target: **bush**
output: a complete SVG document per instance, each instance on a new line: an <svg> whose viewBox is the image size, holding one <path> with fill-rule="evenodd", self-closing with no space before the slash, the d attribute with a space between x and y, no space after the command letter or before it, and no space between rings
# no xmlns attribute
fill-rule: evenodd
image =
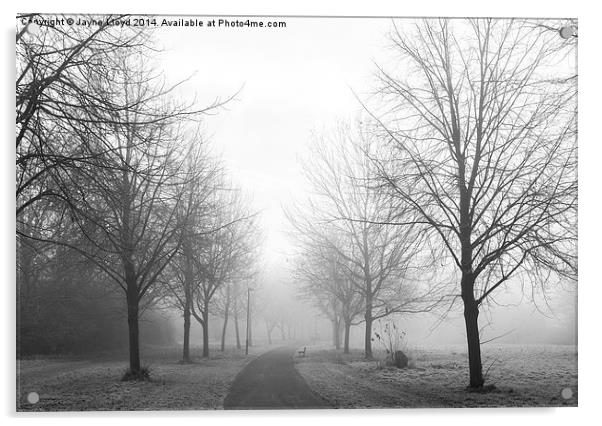
<svg viewBox="0 0 602 426"><path fill-rule="evenodd" d="M386 352L385 364L388 366L394 366L398 368L404 368L408 366L408 358L402 349L405 349L405 332L400 330L393 321L385 323L384 328L381 321L379 319L379 332L374 333L376 338Z"/></svg>

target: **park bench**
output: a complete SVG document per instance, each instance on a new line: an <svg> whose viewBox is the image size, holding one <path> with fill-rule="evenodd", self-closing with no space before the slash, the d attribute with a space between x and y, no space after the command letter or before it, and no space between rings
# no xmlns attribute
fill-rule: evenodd
<svg viewBox="0 0 602 426"><path fill-rule="evenodd" d="M306 351L307 348L305 346L303 350L299 350L298 352L299 356L305 357Z"/></svg>

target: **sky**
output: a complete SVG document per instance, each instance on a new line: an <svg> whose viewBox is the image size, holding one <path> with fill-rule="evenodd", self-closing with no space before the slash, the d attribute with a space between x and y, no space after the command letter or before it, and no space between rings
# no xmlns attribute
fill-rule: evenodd
<svg viewBox="0 0 602 426"><path fill-rule="evenodd" d="M173 82L193 76L185 85L186 97L195 92L200 102L209 102L217 97L226 98L240 90L236 100L218 114L207 119L206 132L211 138L213 147L220 152L231 176L245 190L251 192L256 210L260 210L265 231L265 258L277 263L284 259L289 247L286 236L287 223L282 208L302 196L306 188L297 159L305 153L312 132L333 127L337 120L355 117L361 109L354 92L360 95L369 91L373 82L374 62L386 54L387 36L391 23L388 19L315 18L278 18L286 22L286 28L172 28L159 30L157 36L159 43L165 50L162 54L165 74Z"/></svg>

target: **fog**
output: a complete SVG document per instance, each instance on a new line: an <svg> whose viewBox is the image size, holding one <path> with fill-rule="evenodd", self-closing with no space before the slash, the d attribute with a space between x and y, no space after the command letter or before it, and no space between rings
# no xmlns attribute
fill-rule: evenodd
<svg viewBox="0 0 602 426"><path fill-rule="evenodd" d="M492 339L492 344L546 344L577 345L577 317L576 313L577 299L575 293L563 292L550 299L547 305L541 300L536 304L524 299L518 291L508 291L503 306L490 306L484 315L490 323L483 330L483 341ZM406 334L407 348L455 345L462 345L466 344L465 327L460 307L444 316L443 312L419 314L393 315L382 320L383 324L389 321L395 322ZM279 308L290 313L297 328L296 338L301 342L316 339L322 344L332 345L332 323L307 301L301 300L295 286L284 277L279 276L285 280L268 283L261 291L270 295L278 301ZM256 344L264 344L268 341L264 317L270 312L262 312L260 301L260 310L252 313L252 333ZM182 322L181 315L173 311L162 312L162 318L168 322L176 342L182 343ZM364 324L352 327L350 342L352 348L361 349L363 344ZM222 330L221 318L215 317L210 335L216 345L219 341ZM192 327L193 342L202 342L202 327L194 323ZM234 325L231 324L227 332L227 343L233 347L236 343ZM276 329L273 339L274 343L288 344L291 339L282 339L280 331ZM240 328L244 346L245 323L241 322Z"/></svg>

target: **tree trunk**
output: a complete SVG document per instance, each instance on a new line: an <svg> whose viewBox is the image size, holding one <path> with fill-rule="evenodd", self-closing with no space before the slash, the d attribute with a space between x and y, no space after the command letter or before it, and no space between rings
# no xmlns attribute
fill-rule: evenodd
<svg viewBox="0 0 602 426"><path fill-rule="evenodd" d="M284 331L284 327L281 325L280 324L281 338L283 341L286 340L285 332Z"/></svg>
<svg viewBox="0 0 602 426"><path fill-rule="evenodd" d="M366 308L364 317L365 319L365 346L364 350L366 359L373 359L372 346L372 324L373 320L372 315L372 301L371 297L366 297Z"/></svg>
<svg viewBox="0 0 602 426"><path fill-rule="evenodd" d="M202 315L203 315L203 325L202 323L203 329L203 357L209 357L209 326L208 322L209 318L209 311L208 306L205 306L205 308Z"/></svg>
<svg viewBox="0 0 602 426"><path fill-rule="evenodd" d="M345 354L349 354L349 342L350 332L351 322L349 321L345 321L344 340L344 352Z"/></svg>
<svg viewBox="0 0 602 426"><path fill-rule="evenodd" d="M239 332L238 313L235 312L234 319L235 330L236 338L236 343L237 349L241 349L240 335Z"/></svg>
<svg viewBox="0 0 602 426"><path fill-rule="evenodd" d="M186 306L184 312L184 329L183 352L183 362L190 362L190 337L191 319L191 315L190 306Z"/></svg>
<svg viewBox="0 0 602 426"><path fill-rule="evenodd" d="M332 321L333 323L333 342L336 350L340 350L340 320L338 317L334 317L336 318Z"/></svg>
<svg viewBox="0 0 602 426"><path fill-rule="evenodd" d="M480 347L478 320L478 306L467 308L465 305L464 314L467 334L467 338L469 361L470 385L471 388L479 388L483 386L484 380L482 370L481 352Z"/></svg>
<svg viewBox="0 0 602 426"><path fill-rule="evenodd" d="M266 327L268 339L268 344L272 344L271 334L272 330L271 330L269 325L266 321Z"/></svg>
<svg viewBox="0 0 602 426"><path fill-rule="evenodd" d="M183 362L190 362L190 334L193 297L193 269L192 264L193 260L193 256L189 238L185 238L183 242L183 247L185 258L184 283L184 328L183 351Z"/></svg>
<svg viewBox="0 0 602 426"><path fill-rule="evenodd" d="M127 314L128 320L129 342L130 368L130 372L132 375L136 375L140 372L141 366L140 360L139 337L139 305L137 287L135 280L128 279L127 286Z"/></svg>
<svg viewBox="0 0 602 426"><path fill-rule="evenodd" d="M472 265L473 251L471 241L471 225L469 210L469 197L465 185L460 185L460 231L461 253L461 269L462 273L461 284L461 296L463 301L469 360L470 388L481 388L484 383L482 368L478 322L479 308L474 296L474 288L475 278ZM464 170L463 163L461 162L459 171L460 181L463 182Z"/></svg>
<svg viewBox="0 0 602 426"><path fill-rule="evenodd" d="M484 383L482 368L478 322L479 307L474 296L475 277L473 267L472 226L472 220L470 207L471 201L471 194L466 182L466 157L458 154L458 184L460 196L459 205L460 209L460 233L459 237L461 245L461 295L464 306L464 315L466 328L469 360L470 388L481 388ZM460 146L459 137L456 133L454 137L454 146Z"/></svg>
<svg viewBox="0 0 602 426"><path fill-rule="evenodd" d="M252 334L252 322L251 315L249 315L249 323L248 328L249 326L248 340L249 346L251 346L253 345Z"/></svg>
<svg viewBox="0 0 602 426"><path fill-rule="evenodd" d="M225 350L225 340L226 336L227 326L229 315L229 308L230 307L226 306L224 317L224 321L223 326L221 340L221 351L224 352Z"/></svg>
<svg viewBox="0 0 602 426"><path fill-rule="evenodd" d="M479 331L478 322L479 309L473 295L472 285L468 294L468 291L463 292L464 311L464 315L467 337L469 362L470 388L482 388L484 381L482 370L482 366ZM463 278L463 286L467 284Z"/></svg>

